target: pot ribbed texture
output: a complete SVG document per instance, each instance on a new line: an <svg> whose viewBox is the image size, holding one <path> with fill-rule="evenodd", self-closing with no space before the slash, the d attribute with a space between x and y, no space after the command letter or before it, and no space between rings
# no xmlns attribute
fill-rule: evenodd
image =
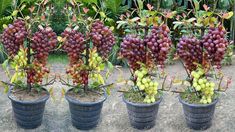
<svg viewBox="0 0 235 132"><path fill-rule="evenodd" d="M192 129L197 130L205 130L209 128L212 124L212 120L214 115L216 103L218 102L218 99L214 100L215 101L210 104L190 104L184 101L180 98L179 99L183 106L184 115L186 120L187 126Z"/></svg>
<svg viewBox="0 0 235 132"><path fill-rule="evenodd" d="M130 102L124 98L124 96L123 95L123 99L126 104L127 109L130 122L131 126L138 129L148 129L152 128L155 124L160 102L161 102L162 98L160 98L157 102L149 104L142 104L134 103Z"/></svg>
<svg viewBox="0 0 235 132"><path fill-rule="evenodd" d="M43 116L44 111L46 102L49 98L49 94L47 91L47 95L40 98L40 99L33 101L21 101L16 99L11 96L11 92L9 92L8 96L11 101L14 115L17 125L18 125L22 128L27 129L32 129L36 128L40 126L42 122Z"/></svg>
<svg viewBox="0 0 235 132"><path fill-rule="evenodd" d="M103 102L106 100L107 96L108 95L104 94L105 98L100 101L96 102L80 102L80 101L73 98L67 95L68 91L65 96L67 100L69 103L69 107L71 115L72 125L77 128L83 130L89 130L97 126L98 122L99 123L101 111L103 106ZM69 92L71 90L70 88Z"/></svg>

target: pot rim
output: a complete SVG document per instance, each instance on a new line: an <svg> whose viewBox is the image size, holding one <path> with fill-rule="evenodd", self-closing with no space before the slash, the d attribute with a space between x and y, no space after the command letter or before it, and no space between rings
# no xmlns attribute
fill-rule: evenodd
<svg viewBox="0 0 235 132"><path fill-rule="evenodd" d="M68 90L67 91L65 94L65 97L67 101L77 104L85 106L89 106L103 103L107 98L107 94L105 90L103 90L104 92L104 98L102 100L94 102L82 102L70 96L68 96L68 92L70 91L74 88L72 88Z"/></svg>
<svg viewBox="0 0 235 132"><path fill-rule="evenodd" d="M159 103L161 102L163 98L164 97L160 96L160 99L157 101L153 103L148 104L144 103L135 103L131 102L126 99L125 98L123 93L122 97L123 101L127 104L138 107L147 107L152 106L157 104L161 104Z"/></svg>
<svg viewBox="0 0 235 132"><path fill-rule="evenodd" d="M10 90L9 90L7 95L10 100L16 102L16 103L25 104L36 104L44 102L48 100L50 96L50 95L47 89L43 88L42 89L46 91L46 96L43 96L37 99L32 101L27 101L29 100L25 101L19 100L15 98L12 98L11 94L12 94L13 87L11 87Z"/></svg>
<svg viewBox="0 0 235 132"><path fill-rule="evenodd" d="M185 101L181 98L181 96L178 97L180 102L181 103L185 105L187 105L193 107L208 107L214 105L218 102L219 98L217 98L212 102L209 104L191 104Z"/></svg>

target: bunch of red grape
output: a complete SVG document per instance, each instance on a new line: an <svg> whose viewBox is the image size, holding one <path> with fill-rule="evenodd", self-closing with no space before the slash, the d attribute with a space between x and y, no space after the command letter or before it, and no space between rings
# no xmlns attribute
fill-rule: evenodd
<svg viewBox="0 0 235 132"><path fill-rule="evenodd" d="M85 48L86 44L85 46L85 40L83 35L77 31L69 28L65 28L67 29L62 33L62 37L65 38L64 45L63 43L63 48L67 53L69 57L71 66L72 64L76 64L77 63L80 58L81 60L81 55L84 51L86 47Z"/></svg>
<svg viewBox="0 0 235 132"><path fill-rule="evenodd" d="M209 59L212 64L217 66L217 68L221 68L221 61L222 61L228 45L228 42L225 36L226 34L226 30L224 30L222 26L220 26L216 28L212 27L209 28L208 34L204 35L202 39L202 43L205 49Z"/></svg>
<svg viewBox="0 0 235 132"><path fill-rule="evenodd" d="M13 56L17 54L19 50L20 46L22 46L25 38L26 38L28 33L27 32L24 21L20 19L18 19L14 21L13 24L9 24L7 28L6 27L1 37L1 41L3 44L6 50L9 55L9 56Z"/></svg>
<svg viewBox="0 0 235 132"><path fill-rule="evenodd" d="M143 39L142 39L135 35L126 35L128 36L124 37L122 44L121 42L121 47L120 52L122 57L124 57L128 61L130 68L134 70L138 70L140 67L140 63L145 63L146 61L146 54L145 45Z"/></svg>
<svg viewBox="0 0 235 132"><path fill-rule="evenodd" d="M92 24L91 31L91 33L90 33L92 41L94 45L97 49L97 50L101 55L102 56L105 58L107 58L109 54L112 49L112 48L115 43L115 38L112 32L108 27L104 26L103 22L102 22L98 20L96 21Z"/></svg>
<svg viewBox="0 0 235 132"><path fill-rule="evenodd" d="M76 84L88 84L88 71L86 70L82 70L81 68L81 64L83 63L77 63L79 64L75 64L71 65L69 69L67 69L66 73L71 75L72 79L73 79L73 83Z"/></svg>
<svg viewBox="0 0 235 132"><path fill-rule="evenodd" d="M182 39L181 37L177 46L177 52L179 56L185 63L186 68L190 71L196 70L197 66L195 63L200 63L202 61L203 57L203 53L201 45L200 40L199 40L193 36L183 36Z"/></svg>
<svg viewBox="0 0 235 132"><path fill-rule="evenodd" d="M48 27L44 28L39 28L39 31L34 33L32 39L32 44L31 46L34 52L34 59L45 65L46 63L47 57L48 59L49 52L55 48L57 43L57 36L55 32L53 32L52 28Z"/></svg>
<svg viewBox="0 0 235 132"><path fill-rule="evenodd" d="M28 69L27 69L26 73L27 71L27 83L35 84L36 83L41 83L43 81L43 77L44 75L49 73L49 69L44 66L44 64L39 63L41 62L35 61L33 63L33 67L31 67Z"/></svg>
<svg viewBox="0 0 235 132"><path fill-rule="evenodd" d="M159 65L164 66L164 63L167 58L167 55L171 47L171 45L172 43L169 35L170 31L166 24L158 27L153 27L152 31L151 29L151 34L148 35L144 40L144 41L147 45L147 46L151 53L152 58L155 62L155 63Z"/></svg>

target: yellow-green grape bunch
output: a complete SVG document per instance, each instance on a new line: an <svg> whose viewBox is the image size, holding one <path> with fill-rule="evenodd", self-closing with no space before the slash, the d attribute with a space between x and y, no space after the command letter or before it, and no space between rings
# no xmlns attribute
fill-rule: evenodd
<svg viewBox="0 0 235 132"><path fill-rule="evenodd" d="M205 75L205 71L201 68L199 68L195 71L192 71L191 76L192 74L193 80L193 86L200 95L201 97L200 103L207 104L211 103L212 102L212 98L214 94L214 91L215 83L209 81L204 75Z"/></svg>
<svg viewBox="0 0 235 132"><path fill-rule="evenodd" d="M12 76L11 81L12 82L14 82L18 80L19 79L21 79L26 76L26 74L23 69L26 67L27 63L27 56L26 51L22 48L21 47L17 55L15 55L11 64L12 68L14 68L15 72L16 73Z"/></svg>
<svg viewBox="0 0 235 132"><path fill-rule="evenodd" d="M91 51L90 54L88 62L89 60L89 67L92 69L100 71L101 70L100 66L102 63L102 59L98 54L96 51Z"/></svg>
<svg viewBox="0 0 235 132"><path fill-rule="evenodd" d="M92 50L89 55L89 68L93 70L95 72L91 72L89 75L89 77L93 80L97 80L95 81L101 84L104 84L104 82L101 75L100 76L100 71L104 69L104 64L101 57L100 57L96 51L97 50Z"/></svg>
<svg viewBox="0 0 235 132"><path fill-rule="evenodd" d="M158 93L157 91L158 83L153 81L150 77L149 75L148 77L148 71L146 67L143 67L139 69L140 70L135 71L135 75L137 78L136 86L137 85L139 89L139 90L143 91L146 95L144 101L146 103L152 103L156 101L155 98L156 94Z"/></svg>

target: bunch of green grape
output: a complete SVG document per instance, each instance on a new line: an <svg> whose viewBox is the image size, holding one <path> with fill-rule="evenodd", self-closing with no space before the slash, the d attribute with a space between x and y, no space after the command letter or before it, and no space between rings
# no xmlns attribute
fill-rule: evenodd
<svg viewBox="0 0 235 132"><path fill-rule="evenodd" d="M93 82L100 84L104 84L104 80L100 73L103 69L104 70L105 65L101 56L98 55L97 51L93 49L93 50L90 51L89 58L89 69L93 71L89 74L89 76Z"/></svg>
<svg viewBox="0 0 235 132"><path fill-rule="evenodd" d="M152 103L156 101L156 99L155 99L158 92L157 90L158 88L158 83L153 81L153 79L149 76L148 71L149 70L145 67L141 67L140 69L135 71L135 75L137 78L136 85L139 89L141 91L146 95L144 101L146 103Z"/></svg>
<svg viewBox="0 0 235 132"><path fill-rule="evenodd" d="M197 68L197 70L191 72L191 74L193 78L193 86L200 95L201 97L200 103L207 104L211 103L212 101L213 96L214 94L214 90L215 84L214 82L210 82L205 76L205 71L201 68Z"/></svg>

